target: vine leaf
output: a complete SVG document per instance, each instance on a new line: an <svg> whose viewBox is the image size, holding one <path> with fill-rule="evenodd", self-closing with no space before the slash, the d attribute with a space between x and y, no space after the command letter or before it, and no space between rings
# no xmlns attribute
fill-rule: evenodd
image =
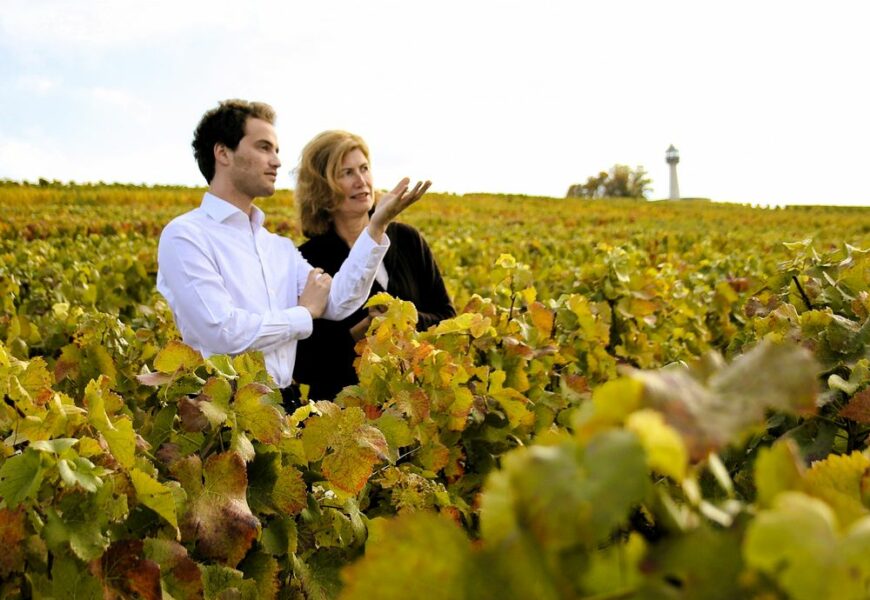
<svg viewBox="0 0 870 600"><path fill-rule="evenodd" d="M146 538L144 542L144 551L146 557L160 566L162 581L168 593L174 598L203 598L203 593L202 575L197 564L190 558L186 549L180 543L170 540L155 538Z"/></svg>
<svg viewBox="0 0 870 600"><path fill-rule="evenodd" d="M825 501L835 512L840 523L846 526L863 517L870 515L870 509L863 502L861 493L870 483L870 459L860 452L856 451L848 455L830 455L825 459L814 463L806 472L804 489L809 494Z"/></svg>
<svg viewBox="0 0 870 600"><path fill-rule="evenodd" d="M254 382L244 386L236 392L233 405L238 422L238 426L251 434L254 439L269 444L277 444L281 439L284 429L282 414L276 402L272 398L272 389L261 383Z"/></svg>
<svg viewBox="0 0 870 600"><path fill-rule="evenodd" d="M108 411L114 412L118 406L123 404L122 400L109 390L109 380L101 375L100 379L89 381L85 391L85 399L88 406L90 422L100 433L106 441L113 457L126 469L132 468L135 460L136 438L132 422L128 416L122 416L112 421L109 416Z"/></svg>
<svg viewBox="0 0 870 600"><path fill-rule="evenodd" d="M246 558L240 566L240 568L245 575L246 579L255 581L257 585L257 596L258 600L274 600L278 597L279 589L279 572L280 568L276 559L266 554L260 552L253 553Z"/></svg>
<svg viewBox="0 0 870 600"><path fill-rule="evenodd" d="M529 305L529 310L532 322L544 339L550 338L555 320L555 313L540 302L536 301Z"/></svg>
<svg viewBox="0 0 870 600"><path fill-rule="evenodd" d="M847 418L863 425L870 425L870 387L853 396L846 405L839 411L839 416Z"/></svg>
<svg viewBox="0 0 870 600"><path fill-rule="evenodd" d="M651 371L631 370L628 375L644 383L643 404L663 413L669 425L682 434L692 460L701 460L711 451L717 451L736 439L748 429L761 424L768 409L797 413L814 413L818 384L817 379L818 367L810 352L799 346L761 342L749 352L740 356L727 366L717 354L709 354L690 369L668 368Z"/></svg>
<svg viewBox="0 0 870 600"><path fill-rule="evenodd" d="M635 433L639 438L646 453L648 465L652 470L670 477L677 482L681 482L685 476L688 465L688 454L682 439L676 431L665 423L664 418L660 413L649 409L644 409L631 414L626 421L626 429Z"/></svg>
<svg viewBox="0 0 870 600"><path fill-rule="evenodd" d="M174 527L178 535L179 531L176 508L172 491L168 486L160 482L138 469L134 468L130 471L130 476L139 501L162 517Z"/></svg>
<svg viewBox="0 0 870 600"><path fill-rule="evenodd" d="M488 394L499 403L507 418L512 428L532 427L535 419L534 413L527 410L528 399L515 389L511 387L504 387L506 373L502 370L495 370L490 374Z"/></svg>
<svg viewBox="0 0 870 600"><path fill-rule="evenodd" d="M273 502L278 511L284 514L295 515L300 513L307 506L307 487L303 479L302 473L296 468L291 466L280 467L272 493Z"/></svg>
<svg viewBox="0 0 870 600"><path fill-rule="evenodd" d="M204 556L224 562L227 566L235 567L243 557L259 533L260 524L249 508L246 497L247 479L244 461L236 452L211 455L203 465L197 455L178 460L172 466L173 472L180 481L188 496L187 510L181 522L182 541L195 541L197 549Z"/></svg>
<svg viewBox="0 0 870 600"><path fill-rule="evenodd" d="M748 526L744 544L744 555L748 565L774 577L789 597L801 600L835 597L859 600L865 598L867 583L870 577L870 518L865 518L855 523L841 535L838 531L838 524L834 512L822 501L799 492L784 492L777 497L772 508L761 512Z"/></svg>
<svg viewBox="0 0 870 600"><path fill-rule="evenodd" d="M372 522L374 542L367 543L364 557L344 569L340 575L345 585L341 597L350 600L367 600L371 598L404 598L413 597L437 600L465 597L465 581L472 557L471 545L462 530L447 518L426 512L420 512L400 516L390 520L377 519Z"/></svg>
<svg viewBox="0 0 870 600"><path fill-rule="evenodd" d="M162 598L160 575L160 568L158 564L145 558L143 554L143 540L121 540L111 544L101 558L90 561L89 567L92 574L102 582L104 598L129 597L134 595L145 600L157 600Z"/></svg>
<svg viewBox="0 0 870 600"><path fill-rule="evenodd" d="M44 469L39 453L29 448L21 454L7 459L0 468L0 496L5 500L7 507L12 508L17 506L26 500L34 497L38 491L44 476Z"/></svg>
<svg viewBox="0 0 870 600"><path fill-rule="evenodd" d="M343 410L331 402L322 401L315 403L322 416L307 419L303 435L303 442L309 462L322 460L323 473L331 483L341 490L351 493L358 492L372 474L373 466L380 460L389 460L389 447L383 434L376 428L367 424L365 413L358 407L350 407Z"/></svg>
<svg viewBox="0 0 870 600"><path fill-rule="evenodd" d="M800 490L803 484L804 471L803 462L799 454L796 443L791 440L787 439L773 445L769 448L762 448L756 461L754 475L759 505L765 507L771 507L775 499L781 492L792 490Z"/></svg>
<svg viewBox="0 0 870 600"><path fill-rule="evenodd" d="M25 522L26 513L22 507L15 510L11 510L7 508L0 508L0 546L4 549L0 556L0 578L5 579L13 572L21 570L24 566L25 552L24 541L26 537Z"/></svg>
<svg viewBox="0 0 870 600"><path fill-rule="evenodd" d="M496 545L513 536L531 535L541 548L556 554L579 543L590 547L608 537L616 527L628 519L630 508L644 497L648 482L648 474L645 455L637 436L630 432L615 430L596 435L585 447L571 439L556 446L533 446L512 451L503 457L503 468L490 476L484 489L481 506L481 533L487 545Z"/></svg>
<svg viewBox="0 0 870 600"><path fill-rule="evenodd" d="M180 370L188 370L196 368L203 363L203 359L197 351L177 340L171 340L166 345L157 355L154 360L154 368L161 373L172 374Z"/></svg>

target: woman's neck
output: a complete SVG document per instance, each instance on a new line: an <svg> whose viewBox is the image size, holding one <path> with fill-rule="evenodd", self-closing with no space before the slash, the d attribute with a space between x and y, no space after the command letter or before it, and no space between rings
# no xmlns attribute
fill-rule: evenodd
<svg viewBox="0 0 870 600"><path fill-rule="evenodd" d="M346 242L349 247L352 247L362 232L369 225L369 217L367 213L356 217L344 217L336 218L334 222L335 229L338 236Z"/></svg>

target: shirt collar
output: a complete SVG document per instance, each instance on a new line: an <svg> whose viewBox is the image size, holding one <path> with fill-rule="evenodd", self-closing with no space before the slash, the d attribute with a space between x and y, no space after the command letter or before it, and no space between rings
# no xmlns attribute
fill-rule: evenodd
<svg viewBox="0 0 870 600"><path fill-rule="evenodd" d="M209 192L205 192L201 205L201 207L206 213L210 217L216 221L223 223L232 217L238 215L248 222L248 217L239 209L230 203L214 195ZM252 211L250 222L257 227L262 227L265 219L265 214L257 205L252 205Z"/></svg>

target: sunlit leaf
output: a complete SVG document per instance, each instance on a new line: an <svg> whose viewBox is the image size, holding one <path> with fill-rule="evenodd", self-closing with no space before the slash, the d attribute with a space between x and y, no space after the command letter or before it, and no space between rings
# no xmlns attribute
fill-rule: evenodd
<svg viewBox="0 0 870 600"><path fill-rule="evenodd" d="M419 598L451 600L464 597L465 577L476 576L467 572L471 550L470 542L460 528L447 519L427 513L417 513L382 522L382 531L377 534L377 542L367 544L365 557L343 570L341 576L345 585L341 598L346 600L379 598L385 600L404 600L408 598Z"/></svg>
<svg viewBox="0 0 870 600"><path fill-rule="evenodd" d="M130 472L130 477L136 492L136 496L139 501L162 517L178 531L178 522L174 497L171 489L135 467Z"/></svg>
<svg viewBox="0 0 870 600"><path fill-rule="evenodd" d="M181 370L190 370L202 364L203 360L201 355L195 350L179 341L174 340L169 342L157 355L154 360L154 367L158 372L171 374Z"/></svg>
<svg viewBox="0 0 870 600"><path fill-rule="evenodd" d="M806 600L833 597L858 600L866 598L867 587L870 582L870 517L857 522L842 535L838 533L838 525L835 515L824 502L798 492L784 492L777 497L771 509L761 512L748 528L744 544L744 556L749 565L774 577L791 598Z"/></svg>

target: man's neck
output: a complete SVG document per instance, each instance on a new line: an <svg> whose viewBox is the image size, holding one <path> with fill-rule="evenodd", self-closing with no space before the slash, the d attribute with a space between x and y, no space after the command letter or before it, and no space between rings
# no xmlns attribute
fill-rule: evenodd
<svg viewBox="0 0 870 600"><path fill-rule="evenodd" d="M209 193L231 204L243 212L250 217L254 198L246 195L240 192L231 186L221 185L217 182L214 179L208 189Z"/></svg>

